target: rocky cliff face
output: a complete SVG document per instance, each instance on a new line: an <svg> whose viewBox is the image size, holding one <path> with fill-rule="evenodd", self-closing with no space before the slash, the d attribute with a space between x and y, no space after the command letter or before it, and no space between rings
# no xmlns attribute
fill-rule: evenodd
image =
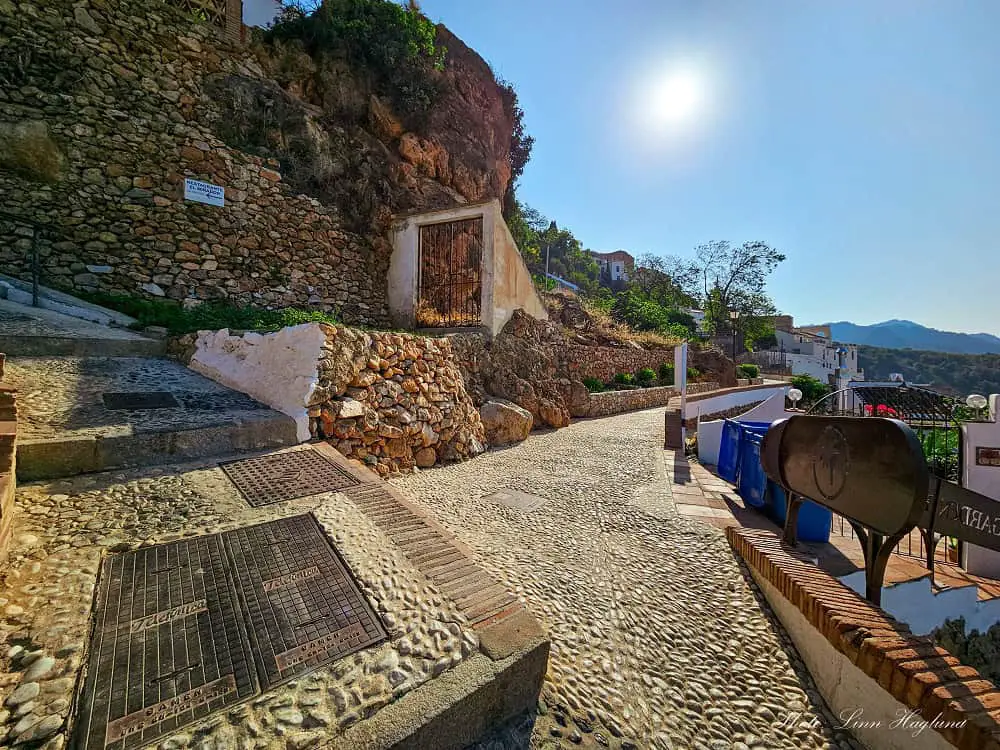
<svg viewBox="0 0 1000 750"><path fill-rule="evenodd" d="M366 72L340 63L320 68L300 51L263 45L233 46L220 39L213 28L158 0L0 0L0 187L5 211L43 225L38 241L43 281L63 288L190 299L223 299L272 306L307 305L335 311L347 322L375 325L387 323L385 276L391 249L385 234L391 213L503 196L508 183L511 122L487 64L443 28L439 32L450 53L441 76L446 93L420 132L407 130L388 104L375 95ZM30 276L31 228L0 218L0 260L6 272L25 278ZM224 208L184 200L185 177L224 187Z"/></svg>

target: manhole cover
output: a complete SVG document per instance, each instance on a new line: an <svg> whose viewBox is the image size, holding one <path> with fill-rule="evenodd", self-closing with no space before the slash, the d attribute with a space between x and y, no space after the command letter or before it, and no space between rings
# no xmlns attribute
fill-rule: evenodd
<svg viewBox="0 0 1000 750"><path fill-rule="evenodd" d="M501 504L514 509L525 511L533 511L541 507L547 500L541 497L513 489L502 489L487 496L483 499Z"/></svg>
<svg viewBox="0 0 1000 750"><path fill-rule="evenodd" d="M125 750L144 745L216 711L249 698L281 682L385 639L386 633L358 589L357 584L311 515L303 515L211 536L159 545L108 557L102 566L87 675L81 695L81 713L76 746L84 750L111 748Z"/></svg>
<svg viewBox="0 0 1000 750"><path fill-rule="evenodd" d="M266 690L278 683L382 640L386 635L344 565L334 551L314 518L310 514L228 532L227 545L247 610L247 628L258 662L258 673Z"/></svg>
<svg viewBox="0 0 1000 750"><path fill-rule="evenodd" d="M359 484L358 480L316 450L306 449L227 462L219 464L251 506L255 507L342 489Z"/></svg>
<svg viewBox="0 0 1000 750"><path fill-rule="evenodd" d="M160 545L106 558L102 567L95 614L96 619L79 726L80 748L135 748L221 708L258 693L248 646L240 635L239 599L229 580L222 537L212 536Z"/></svg>
<svg viewBox="0 0 1000 750"><path fill-rule="evenodd" d="M102 393L103 399L106 408L120 410L143 410L169 408L176 408L180 406L171 392L138 392Z"/></svg>

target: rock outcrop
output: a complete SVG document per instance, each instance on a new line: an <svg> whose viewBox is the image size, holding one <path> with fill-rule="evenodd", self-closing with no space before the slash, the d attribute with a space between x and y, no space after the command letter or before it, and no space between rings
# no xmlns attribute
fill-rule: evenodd
<svg viewBox="0 0 1000 750"><path fill-rule="evenodd" d="M386 275L391 248L386 232L392 212L503 197L508 185L512 119L487 63L442 27L437 33L449 52L440 80L444 94L419 130L408 129L371 87L369 71L341 62L316 63L293 46L234 45L221 38L213 26L162 0L0 0L0 189L5 210L45 227L38 240L43 282L65 289L186 300L226 300L272 307L307 306L332 311L349 324L387 324ZM32 241L29 226L0 220L0 262L9 274L30 278ZM223 207L184 199L186 177L224 188Z"/></svg>
<svg viewBox="0 0 1000 750"><path fill-rule="evenodd" d="M502 400L492 399L480 406L480 415L484 426L487 442L492 446L504 446L523 441L528 437L533 425L533 418L531 413L514 403Z"/></svg>

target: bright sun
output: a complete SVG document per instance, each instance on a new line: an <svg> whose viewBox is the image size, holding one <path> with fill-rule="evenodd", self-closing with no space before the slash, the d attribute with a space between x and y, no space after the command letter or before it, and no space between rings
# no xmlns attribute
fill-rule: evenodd
<svg viewBox="0 0 1000 750"><path fill-rule="evenodd" d="M670 74L657 83L650 95L649 106L657 121L665 125L680 125L695 119L701 111L704 100L704 84L698 76L688 71L678 71Z"/></svg>

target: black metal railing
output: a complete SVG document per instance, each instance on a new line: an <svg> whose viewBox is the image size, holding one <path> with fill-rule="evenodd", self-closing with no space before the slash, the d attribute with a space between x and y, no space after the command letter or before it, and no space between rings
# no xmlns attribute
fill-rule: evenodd
<svg viewBox="0 0 1000 750"><path fill-rule="evenodd" d="M42 233L50 229L46 226L26 217L0 210L0 223L9 223L31 229L30 263L32 282L32 303L34 307L39 307L40 268L39 238Z"/></svg>

